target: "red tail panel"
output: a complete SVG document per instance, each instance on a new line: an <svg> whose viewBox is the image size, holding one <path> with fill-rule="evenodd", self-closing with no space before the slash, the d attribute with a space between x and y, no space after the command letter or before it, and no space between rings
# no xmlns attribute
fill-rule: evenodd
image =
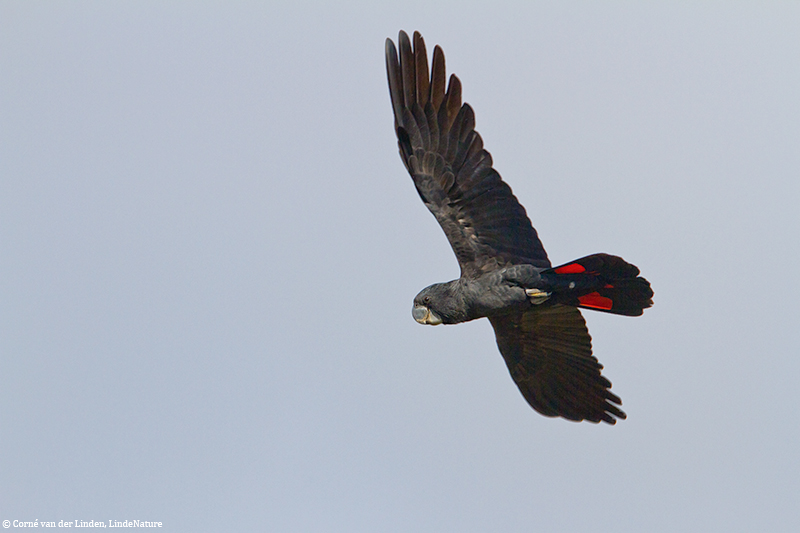
<svg viewBox="0 0 800 533"><path fill-rule="evenodd" d="M571 264L564 265L554 269L554 272L558 274L577 274L585 272L587 270L583 266L577 263L569 263Z"/></svg>
<svg viewBox="0 0 800 533"><path fill-rule="evenodd" d="M596 292L578 297L581 306L597 309L606 310L611 310L613 306L613 302L612 299L602 296Z"/></svg>

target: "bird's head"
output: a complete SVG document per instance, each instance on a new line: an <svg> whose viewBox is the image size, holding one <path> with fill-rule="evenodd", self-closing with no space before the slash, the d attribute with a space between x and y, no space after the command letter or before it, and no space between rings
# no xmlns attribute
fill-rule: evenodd
<svg viewBox="0 0 800 533"><path fill-rule="evenodd" d="M415 298L412 313L414 319L421 324L437 325L442 324L454 324L465 320L462 300L459 296L457 289L457 280L453 282L434 284L422 290Z"/></svg>

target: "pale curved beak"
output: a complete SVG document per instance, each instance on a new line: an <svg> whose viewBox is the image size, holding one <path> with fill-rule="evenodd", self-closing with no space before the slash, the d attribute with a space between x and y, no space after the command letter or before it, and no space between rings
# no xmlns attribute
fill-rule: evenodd
<svg viewBox="0 0 800 533"><path fill-rule="evenodd" d="M425 306L415 306L412 311L412 316L419 324L437 325L442 324L442 319L437 314L433 312Z"/></svg>

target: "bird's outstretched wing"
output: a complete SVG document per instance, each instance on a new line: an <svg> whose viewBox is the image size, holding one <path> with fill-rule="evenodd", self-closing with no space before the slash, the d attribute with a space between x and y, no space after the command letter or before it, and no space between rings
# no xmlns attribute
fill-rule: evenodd
<svg viewBox="0 0 800 533"><path fill-rule="evenodd" d="M495 330L498 346L513 378L525 398L534 409L545 416L559 416L570 420L615 423L617 418L626 419L625 413L617 406L621 404L621 399L610 391L611 382L601 375L602 366L592 354L591 339L580 311L574 307L555 305L514 314L489 318Z"/></svg>
<svg viewBox="0 0 800 533"><path fill-rule="evenodd" d="M399 35L399 58L394 43L388 38L386 42L386 65L400 154L415 183L419 195L442 227L457 257L463 276L474 278L484 273L512 264L530 264L542 267L550 267L546 253L528 217L508 186L493 167L490 154L484 149L481 137L474 129L475 122L472 107L461 103L461 84L456 76L452 74L445 92L445 61L441 47L435 46L430 73L424 41L419 33L415 31L413 50L407 34L401 31Z"/></svg>

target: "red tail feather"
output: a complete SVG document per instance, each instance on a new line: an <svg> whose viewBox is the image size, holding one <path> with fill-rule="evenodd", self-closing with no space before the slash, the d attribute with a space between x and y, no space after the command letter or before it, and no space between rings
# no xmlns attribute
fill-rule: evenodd
<svg viewBox="0 0 800 533"><path fill-rule="evenodd" d="M542 277L552 284L553 302L623 315L634 316L642 315L644 309L652 305L653 292L648 281L639 276L639 268L626 262L622 258L606 254L594 254L543 272Z"/></svg>

